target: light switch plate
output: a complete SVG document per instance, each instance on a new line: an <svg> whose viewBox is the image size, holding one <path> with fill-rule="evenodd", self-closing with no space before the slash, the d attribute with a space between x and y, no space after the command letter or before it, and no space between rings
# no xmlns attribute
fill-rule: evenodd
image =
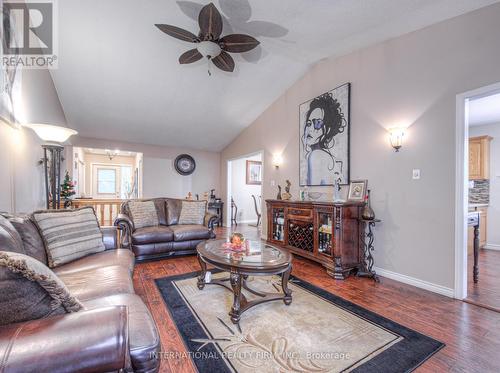
<svg viewBox="0 0 500 373"><path fill-rule="evenodd" d="M412 176L413 180L419 180L421 176L421 172L420 169L413 169Z"/></svg>
<svg viewBox="0 0 500 373"><path fill-rule="evenodd" d="M271 180L271 184L270 182L271 186L273 186L273 188L276 184L275 180Z"/></svg>

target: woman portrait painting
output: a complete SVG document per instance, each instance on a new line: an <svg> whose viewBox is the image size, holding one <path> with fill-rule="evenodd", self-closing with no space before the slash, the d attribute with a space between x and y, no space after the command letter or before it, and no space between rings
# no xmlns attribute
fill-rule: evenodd
<svg viewBox="0 0 500 373"><path fill-rule="evenodd" d="M343 184L349 184L349 103L350 85L346 84L300 105L300 186L313 186Z"/></svg>

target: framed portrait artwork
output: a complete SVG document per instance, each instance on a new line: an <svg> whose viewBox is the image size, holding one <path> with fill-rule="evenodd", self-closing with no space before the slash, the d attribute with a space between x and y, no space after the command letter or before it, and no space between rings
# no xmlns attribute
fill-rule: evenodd
<svg viewBox="0 0 500 373"><path fill-rule="evenodd" d="M337 183L343 185L349 184L350 103L350 82L299 105L299 146L300 186L331 186Z"/></svg>
<svg viewBox="0 0 500 373"><path fill-rule="evenodd" d="M262 162L258 161L254 161L248 160L246 162L246 184L253 185L261 185L262 181Z"/></svg>
<svg viewBox="0 0 500 373"><path fill-rule="evenodd" d="M349 187L348 197L348 201L353 202L362 202L365 200L367 192L367 180L358 180L354 181L351 181Z"/></svg>

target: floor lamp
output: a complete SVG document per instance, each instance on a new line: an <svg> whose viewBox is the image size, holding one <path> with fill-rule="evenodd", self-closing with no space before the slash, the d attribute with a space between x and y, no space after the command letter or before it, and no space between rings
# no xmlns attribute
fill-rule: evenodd
<svg viewBox="0 0 500 373"><path fill-rule="evenodd" d="M33 129L38 136L46 143L42 144L43 154L42 162L44 169L44 177L46 200L46 209L59 209L60 205L61 175L61 164L63 160L62 153L65 147L61 144L68 140L70 136L77 134L77 132L69 128L44 124L31 124L26 126Z"/></svg>

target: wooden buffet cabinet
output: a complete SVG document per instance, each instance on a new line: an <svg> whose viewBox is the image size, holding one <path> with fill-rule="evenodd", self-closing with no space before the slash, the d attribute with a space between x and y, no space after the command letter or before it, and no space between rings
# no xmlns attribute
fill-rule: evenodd
<svg viewBox="0 0 500 373"><path fill-rule="evenodd" d="M363 203L335 203L307 201L266 200L268 229L267 230L267 242L285 248L293 253L320 263L326 268L328 274L336 279L345 279L351 272L359 270L363 259L363 247L364 223L360 220Z"/></svg>

